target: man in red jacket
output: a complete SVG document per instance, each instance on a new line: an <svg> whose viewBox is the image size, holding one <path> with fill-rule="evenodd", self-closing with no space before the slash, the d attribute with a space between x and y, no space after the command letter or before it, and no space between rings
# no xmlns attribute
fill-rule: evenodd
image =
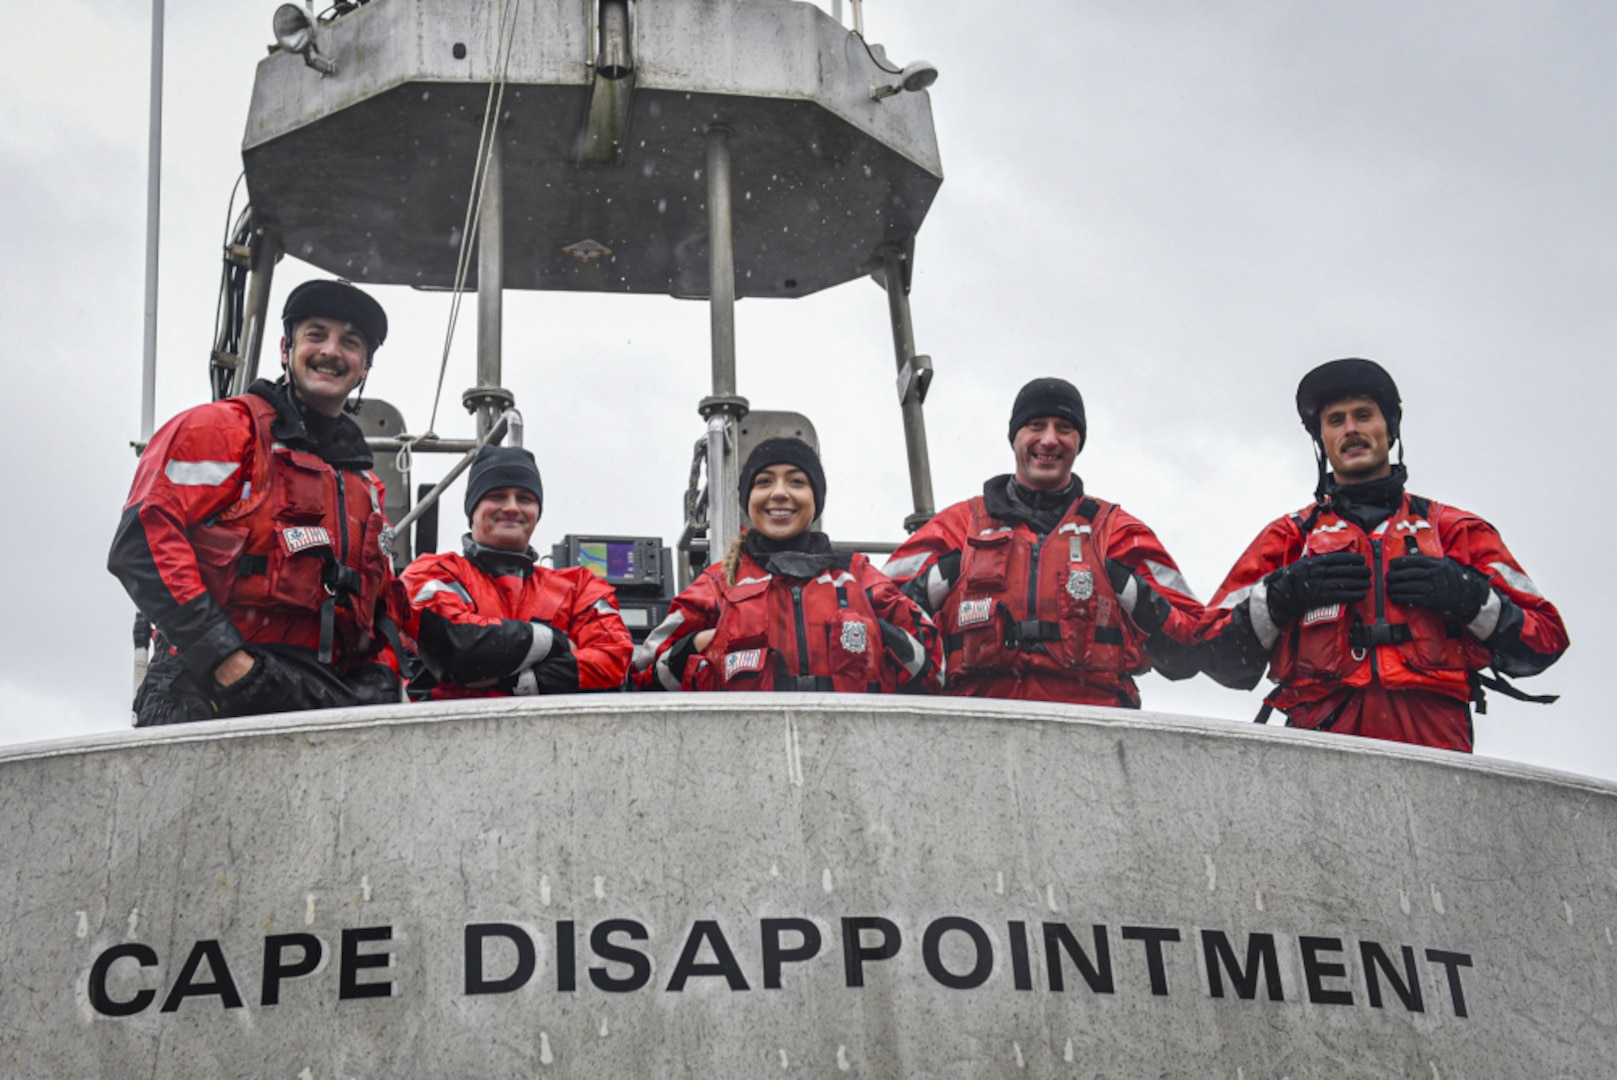
<svg viewBox="0 0 1617 1080"><path fill-rule="evenodd" d="M1277 688L1267 697L1261 720L1275 707L1288 715L1288 725L1463 751L1472 749L1471 700L1480 700L1482 683L1525 698L1510 685L1481 676L1484 666L1511 677L1537 674L1555 661L1569 644L1564 624L1488 523L1472 514L1405 492L1406 468L1391 461L1390 447L1400 436L1401 400L1391 376L1373 361L1351 358L1328 362L1305 375L1297 391L1298 414L1314 442L1321 467L1315 503L1270 524L1240 558L1208 607L1200 630L1206 671L1224 685L1251 690L1267 668Z"/></svg>
<svg viewBox="0 0 1617 1080"><path fill-rule="evenodd" d="M373 298L346 282L314 280L294 288L283 309L282 379L255 382L245 394L186 410L157 431L142 456L107 563L158 633L156 655L135 701L137 727L213 718L401 700L399 682L386 645L392 566L381 548L383 491L361 429L344 411L350 395L361 387L387 331L386 315Z"/></svg>
<svg viewBox="0 0 1617 1080"><path fill-rule="evenodd" d="M1013 407L1008 431L1017 471L986 481L982 495L944 509L901 545L883 569L935 620L944 634L946 694L1139 708L1140 698L1133 677L1154 668L1169 679L1187 679L1198 672L1192 639L1202 609L1171 556L1145 523L1113 504L1087 494L1072 467L1088 436L1083 401L1076 388L1060 378L1040 378L1021 388Z"/></svg>
<svg viewBox="0 0 1617 1080"><path fill-rule="evenodd" d="M465 504L471 530L463 539L463 554L441 553L420 556L405 571L402 579L412 607L410 630L431 678L423 680L436 698L485 697L621 689L634 645L618 611L615 590L586 567L553 569L539 566L529 542L542 512L542 483L533 455L523 448L488 446L480 450L469 471Z"/></svg>

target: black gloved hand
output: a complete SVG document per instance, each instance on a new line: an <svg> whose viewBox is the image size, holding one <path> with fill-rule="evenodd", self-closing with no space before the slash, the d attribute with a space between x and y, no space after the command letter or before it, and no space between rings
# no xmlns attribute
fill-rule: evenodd
<svg viewBox="0 0 1617 1080"><path fill-rule="evenodd" d="M1273 572L1265 578L1268 612L1276 625L1288 624L1308 611L1331 604L1356 602L1365 596L1371 585L1371 570L1365 557L1357 552L1341 551L1306 557Z"/></svg>
<svg viewBox="0 0 1617 1080"><path fill-rule="evenodd" d="M1452 559L1420 555L1406 555L1392 559L1386 576L1387 596L1395 604L1425 608L1451 615L1463 624L1471 623L1488 599L1491 587L1485 575Z"/></svg>
<svg viewBox="0 0 1617 1080"><path fill-rule="evenodd" d="M1105 563L1108 578L1121 605L1130 615L1137 627L1148 636L1158 632L1171 612L1171 604L1135 572L1118 560L1108 559Z"/></svg>

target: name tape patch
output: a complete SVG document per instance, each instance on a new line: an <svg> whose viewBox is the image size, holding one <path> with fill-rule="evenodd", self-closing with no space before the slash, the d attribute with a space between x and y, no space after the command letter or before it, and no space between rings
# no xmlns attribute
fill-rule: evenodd
<svg viewBox="0 0 1617 1080"><path fill-rule="evenodd" d="M992 598L970 599L960 601L957 617L958 625L962 627L980 624L990 620L992 613Z"/></svg>
<svg viewBox="0 0 1617 1080"><path fill-rule="evenodd" d="M1301 621L1303 626L1309 626L1338 619L1342 615L1343 607L1338 602L1312 609L1305 614Z"/></svg>
<svg viewBox="0 0 1617 1080"><path fill-rule="evenodd" d="M761 648L729 652L725 658L725 678L727 682L736 675L761 670L763 666L765 650Z"/></svg>
<svg viewBox="0 0 1617 1080"><path fill-rule="evenodd" d="M322 546L331 547L332 543L330 534L323 526L297 526L281 529L281 536L283 543L291 555L310 548Z"/></svg>

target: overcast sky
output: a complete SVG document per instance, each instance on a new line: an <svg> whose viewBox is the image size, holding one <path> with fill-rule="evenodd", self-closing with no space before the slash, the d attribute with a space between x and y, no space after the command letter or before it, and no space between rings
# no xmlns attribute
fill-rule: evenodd
<svg viewBox="0 0 1617 1080"><path fill-rule="evenodd" d="M930 93L946 179L919 237L912 299L917 342L937 368L926 412L939 504L965 498L1012 465L1004 428L1015 389L1032 376L1061 374L1082 389L1091 436L1078 464L1089 491L1127 506L1156 530L1205 601L1246 544L1271 519L1308 502L1314 463L1291 401L1300 374L1327 358L1366 355L1388 366L1402 388L1412 490L1484 515L1567 619L1573 644L1565 659L1526 688L1562 694L1550 708L1495 698L1477 724L1478 753L1617 780L1617 746L1599 673L1617 649L1609 409L1617 347L1617 141L1617 5L1551 0L1511 3L1055 2L1006 5L868 0L865 28L899 63L924 56L942 71ZM141 0L0 1L14 47L0 71L0 310L4 311L5 560L9 616L0 634L0 742L46 739L127 727L132 607L103 564L134 465L141 364L149 4ZM709 366L706 306L663 298L509 294L506 309L506 385L516 391L548 489L537 547L572 531L674 535ZM254 69L268 42L273 2L170 0L168 8L158 420L204 399L220 253ZM739 390L758 408L799 409L818 424L828 476L827 525L833 536L898 539L910 503L883 293L858 281L799 301L743 301L738 312ZM448 313L447 298L378 288L395 326L369 387L425 427ZM1249 721L1261 696L1148 677L1141 686L1147 709ZM467 305L436 429L447 437L471 432L458 393L473 382L475 331ZM289 259L278 268L273 306L314 270ZM417 480L448 467L441 457L420 464ZM446 543L461 523L445 514Z"/></svg>

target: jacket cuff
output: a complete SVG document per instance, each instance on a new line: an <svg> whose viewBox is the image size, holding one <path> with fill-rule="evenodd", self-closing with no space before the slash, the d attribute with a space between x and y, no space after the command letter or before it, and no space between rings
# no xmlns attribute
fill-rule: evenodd
<svg viewBox="0 0 1617 1080"><path fill-rule="evenodd" d="M228 656L245 647L246 641L236 627L228 619L223 618L211 625L199 636L184 645L176 644L180 659L195 677L204 681L204 685L212 685L214 671Z"/></svg>

